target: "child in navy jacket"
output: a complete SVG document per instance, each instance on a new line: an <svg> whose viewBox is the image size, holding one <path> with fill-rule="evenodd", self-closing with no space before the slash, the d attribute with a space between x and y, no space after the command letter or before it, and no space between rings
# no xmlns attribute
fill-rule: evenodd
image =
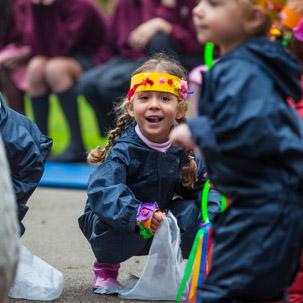
<svg viewBox="0 0 303 303"><path fill-rule="evenodd" d="M51 149L53 140L41 133L36 124L23 115L18 113L7 107L1 94L0 95L0 133L2 137L7 155L8 162L10 167L12 180L16 197L18 212L18 218L20 225L20 233L23 235L25 228L21 221L22 221L28 209L29 208L25 205L37 186L41 178L44 171L44 165Z"/></svg>
<svg viewBox="0 0 303 303"><path fill-rule="evenodd" d="M218 45L223 56L205 76L203 80L203 91L199 106L200 116L189 121L173 130L171 140L176 146L191 147L198 145L203 153L209 177L215 187L233 201L226 211L215 218L213 225L214 248L211 269L203 287L198 292L201 302L258 302L282 300L286 290L296 276L303 245L303 141L302 121L286 101L291 96L297 103L301 98L301 89L300 85L301 69L298 62L280 43L269 41L266 37L272 22L277 16L286 1L277 0L273 1L222 0L212 1L201 0L193 12L199 40L203 43L210 41Z"/></svg>
<svg viewBox="0 0 303 303"><path fill-rule="evenodd" d="M168 139L169 133L175 122L185 121L185 114L188 107L185 100L188 92L185 78L187 73L178 63L163 56L156 56L146 62L133 73L131 88L126 99L121 103L117 127L109 133L109 141L104 149L98 148L89 154L89 162L96 163L103 163L90 175L88 190L88 198L84 213L79 219L80 228L90 243L97 260L94 265L95 276L93 290L100 293L100 289L113 286L118 286L117 279L119 264L133 256L148 254L152 238L143 238L141 234L154 234L162 222L163 210L170 209L177 219L181 232L181 247L184 258L188 257L196 233L202 220L200 207L202 190L205 180L203 176L204 166L202 159L196 160L192 150L173 147ZM209 205L208 210L212 218L220 209L220 198L218 194ZM149 215L151 219L150 226L140 230L137 225L140 217ZM111 149L105 160L106 152Z"/></svg>

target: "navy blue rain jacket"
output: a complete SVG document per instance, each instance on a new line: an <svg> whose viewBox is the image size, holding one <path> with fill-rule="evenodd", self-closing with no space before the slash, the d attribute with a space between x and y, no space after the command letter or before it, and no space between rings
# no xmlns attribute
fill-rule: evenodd
<svg viewBox="0 0 303 303"><path fill-rule="evenodd" d="M157 202L161 210L169 209L175 194L186 200L194 200L200 207L202 189L206 180L203 178L204 168L204 164L202 160L197 160L198 172L198 180L193 190L184 187L179 177L180 168L189 162L187 157L182 149L171 146L167 152L163 153L149 148L138 136L135 131L135 123L131 123L120 136L116 138L116 142L107 157L105 162L98 167L90 176L88 190L88 200L86 209L90 208L103 222L116 229L123 231L130 231L134 232L136 224L136 216L138 207L145 203L150 203ZM208 209L211 220L220 207L220 197L217 196Z"/></svg>
<svg viewBox="0 0 303 303"><path fill-rule="evenodd" d="M16 112L6 106L1 93L0 95L0 132L3 139L11 172L13 185L15 190L18 209L18 215L21 228L21 234L23 234L25 229L21 221L24 217L28 209L29 208L25 205L31 195L37 186L42 176L46 159L50 151L53 140L42 134L36 125L36 124L23 115Z"/></svg>
<svg viewBox="0 0 303 303"><path fill-rule="evenodd" d="M215 217L213 224L213 237L215 244L212 257L212 267L203 285L198 288L199 302L253 302L276 301L283 298L285 289L290 286L299 267L299 260L303 247L303 183L303 124L296 111L287 104L287 98L291 97L299 102L301 95L300 83L301 69L298 61L279 43L271 42L267 38L255 37L223 56L205 76L199 108L201 116L192 119L188 122L195 142L201 147L209 176L216 188L233 201L225 212Z"/></svg>
<svg viewBox="0 0 303 303"><path fill-rule="evenodd" d="M200 116L188 121L194 140L202 149L209 177L217 189L231 199L255 197L283 191L287 187L302 188L303 168L303 131L302 122L295 111L287 103L287 98L291 97L298 102L301 98L301 67L299 63L280 43L272 42L265 38L259 37L250 40L223 56L210 72L204 75L202 93L199 105Z"/></svg>

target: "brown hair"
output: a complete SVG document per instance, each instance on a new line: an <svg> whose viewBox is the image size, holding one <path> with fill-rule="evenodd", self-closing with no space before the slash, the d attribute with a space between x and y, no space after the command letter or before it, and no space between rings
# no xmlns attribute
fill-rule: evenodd
<svg viewBox="0 0 303 303"><path fill-rule="evenodd" d="M302 42L298 40L293 36L290 41L287 47L299 60L303 65L303 42ZM302 15L303 15L303 1L301 0L288 0L286 5L293 10ZM291 32L291 29L281 23L282 22L277 21L273 24L282 34L280 38L277 38L277 40L281 40L282 42L283 36L288 33Z"/></svg>
<svg viewBox="0 0 303 303"><path fill-rule="evenodd" d="M115 138L121 134L125 129L134 119L128 113L126 106L128 100L126 97L115 107L116 119L116 127L108 133L108 142L102 150L99 146L91 151L88 156L88 163L104 163L108 149L112 147L115 143ZM166 73L185 79L187 78L187 71L181 66L179 62L161 53L157 53L149 58L133 72L132 76L144 72L154 72L154 71ZM181 168L180 176L182 180L182 184L186 187L193 188L197 179L197 166L195 161L193 158L193 150L184 149L185 154L189 157L189 162ZM179 106L184 106L186 101L178 97ZM186 121L187 118L183 117L177 120L178 123L182 123Z"/></svg>

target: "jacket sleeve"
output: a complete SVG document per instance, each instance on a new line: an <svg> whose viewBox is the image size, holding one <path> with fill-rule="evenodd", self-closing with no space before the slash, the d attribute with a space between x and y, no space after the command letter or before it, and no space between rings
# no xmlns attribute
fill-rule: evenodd
<svg viewBox="0 0 303 303"><path fill-rule="evenodd" d="M219 153L234 157L257 158L263 156L269 156L278 152L282 153L287 150L292 148L291 144L295 145L298 140L289 141L289 137L293 136L292 128L298 128L297 120L294 114L292 123L291 113L287 104L281 98L276 87L270 77L259 67L250 62L235 60L228 60L215 65L211 72L210 83L212 95L210 95L211 100L204 100L208 103L209 116L201 116L189 120L188 124L195 142L202 150L203 154L207 160L216 161L215 156ZM289 126L284 123L285 119L291 122Z"/></svg>
<svg viewBox="0 0 303 303"><path fill-rule="evenodd" d="M6 150L14 188L18 205L19 222L22 220L27 210L25 204L37 186L41 178L44 171L44 166L52 145L52 139L49 138L41 133L35 123L34 123L26 117L14 111L6 106L0 93L0 131Z"/></svg>
<svg viewBox="0 0 303 303"><path fill-rule="evenodd" d="M41 178L44 171L44 166L52 145L52 139L49 138L41 133L36 125L28 119L8 108L8 117L7 122L1 130L1 132L6 149L9 163L11 170L13 183L18 203L25 204L37 186Z"/></svg>
<svg viewBox="0 0 303 303"><path fill-rule="evenodd" d="M118 162L114 160L107 160L96 169L90 177L88 189L88 199L90 203L92 211L101 218L101 220L105 222L112 227L119 230L130 231L134 231L136 224L136 216L138 208L142 203L141 201L137 200L134 194L126 184L127 178L127 165L124 163Z"/></svg>

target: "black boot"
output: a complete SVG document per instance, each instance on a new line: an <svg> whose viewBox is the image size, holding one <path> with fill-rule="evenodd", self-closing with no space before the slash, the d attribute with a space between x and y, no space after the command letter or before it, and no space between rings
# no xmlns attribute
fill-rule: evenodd
<svg viewBox="0 0 303 303"><path fill-rule="evenodd" d="M48 94L38 97L31 97L32 106L35 120L35 122L43 134L48 135L48 125L49 105L49 95Z"/></svg>
<svg viewBox="0 0 303 303"><path fill-rule="evenodd" d="M86 161L86 153L82 139L78 109L78 105L77 98L78 96L76 88L73 84L72 86L65 91L57 94L60 103L68 123L70 132L70 144L68 148L60 155L54 156L49 159L50 161L67 162L82 162Z"/></svg>

